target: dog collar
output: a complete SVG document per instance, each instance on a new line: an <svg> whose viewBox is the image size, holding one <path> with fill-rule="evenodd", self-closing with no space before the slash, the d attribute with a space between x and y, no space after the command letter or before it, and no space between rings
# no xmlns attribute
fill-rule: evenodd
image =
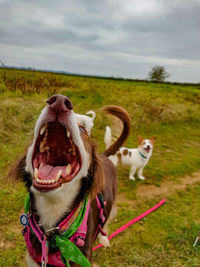
<svg viewBox="0 0 200 267"><path fill-rule="evenodd" d="M147 158L143 153L138 150L138 151L142 158L147 159Z"/></svg>
<svg viewBox="0 0 200 267"><path fill-rule="evenodd" d="M26 214L21 216L23 219L19 219L24 223L24 217L25 215L29 223L23 224L25 227L23 231L26 244L30 254L36 262L41 264L41 266L46 266L46 264L53 264L52 261L55 262L55 258L54 254L50 254L48 258L48 250L49 246L54 247L58 247L59 251L60 261L57 266L70 266L69 261L75 262L81 266L86 267L90 267L91 265L87 258L84 256L77 246L72 242L76 242L78 238L83 239L83 243L87 232L87 221L89 212L90 202L86 194L84 198L75 208L58 226L45 232L43 232L37 224L33 215L29 210L30 208L30 193L28 193L25 200L24 205L25 210ZM35 250L32 245L30 239L30 232L33 232L41 244L42 250L41 257L40 255L36 255ZM56 229L56 233L49 239L48 238L49 231L52 231ZM79 233L84 232L84 237L80 236Z"/></svg>

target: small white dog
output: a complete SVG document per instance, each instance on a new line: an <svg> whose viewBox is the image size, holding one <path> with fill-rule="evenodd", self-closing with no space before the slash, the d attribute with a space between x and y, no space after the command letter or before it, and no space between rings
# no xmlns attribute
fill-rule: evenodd
<svg viewBox="0 0 200 267"><path fill-rule="evenodd" d="M91 129L93 128L94 124L94 120L96 116L96 113L93 111L91 110L86 113L87 115L85 115L74 113L76 119L78 124L79 124L83 125L86 129L89 135L91 134ZM92 115L93 116L86 116L88 115Z"/></svg>
<svg viewBox="0 0 200 267"><path fill-rule="evenodd" d="M138 138L139 145L138 148L130 149L131 148L121 147L119 150L115 155L109 157L109 158L113 163L115 166L120 162L125 165L130 165L130 168L129 179L134 180L136 180L134 176L137 170L138 179L144 180L145 178L143 175L143 170L144 168L147 164L152 154L153 150L153 146L156 139L156 137L153 137L149 139L143 139L140 135ZM111 145L112 141L112 139L111 130L109 126L106 126L106 130L104 140L107 148Z"/></svg>

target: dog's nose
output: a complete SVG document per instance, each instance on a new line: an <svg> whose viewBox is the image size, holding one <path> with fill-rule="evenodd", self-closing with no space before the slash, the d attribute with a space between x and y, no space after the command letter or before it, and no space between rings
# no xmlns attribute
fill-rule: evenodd
<svg viewBox="0 0 200 267"><path fill-rule="evenodd" d="M73 107L72 103L69 98L65 97L67 96L56 94L58 95L54 95L50 97L47 101L48 105L49 103L49 108L55 112L57 113L62 112L66 112L73 109Z"/></svg>

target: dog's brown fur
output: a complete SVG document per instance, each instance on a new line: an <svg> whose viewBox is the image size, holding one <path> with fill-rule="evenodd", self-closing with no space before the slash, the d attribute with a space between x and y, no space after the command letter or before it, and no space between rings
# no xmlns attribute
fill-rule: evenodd
<svg viewBox="0 0 200 267"><path fill-rule="evenodd" d="M130 117L128 113L122 108L117 106L107 106L103 108L104 111L113 115L117 117L122 121L123 125L123 129L121 134L119 138L116 142L100 155L97 152L96 147L86 131L81 132L81 137L84 143L86 149L89 153L91 157L91 163L90 168L88 171L91 176L90 180L84 176L82 179L82 186L80 191L76 199L71 208L72 210L83 197L86 191L89 193L92 200L88 220L88 231L84 247L81 248L81 250L86 256L91 263L92 261L92 243L99 221L99 210L95 198L95 197L99 192L103 195L106 202L106 206L104 210L104 214L107 221L113 205L115 201L115 199L117 188L116 169L112 162L108 158L108 156L115 154L122 145L128 136L130 131ZM25 156L23 156L12 171L11 174L15 179L22 179L26 184L27 188L29 191L32 183L32 178L29 173L25 172ZM37 249L41 254L40 245L37 239L33 235L31 241ZM32 212L35 213L34 198L33 193L31 197ZM50 253L55 252L55 248L53 251L50 247ZM79 266L74 263L69 263L73 266ZM36 216L36 220L39 220L38 216ZM67 214L64 214L64 218L65 218Z"/></svg>

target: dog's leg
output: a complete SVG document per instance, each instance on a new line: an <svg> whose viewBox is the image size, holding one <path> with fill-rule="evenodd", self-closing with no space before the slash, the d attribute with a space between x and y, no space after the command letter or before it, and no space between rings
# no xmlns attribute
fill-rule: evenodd
<svg viewBox="0 0 200 267"><path fill-rule="evenodd" d="M138 170L137 175L138 173L138 178L142 180L145 180L145 178L142 174L143 172L143 168L145 167L140 167Z"/></svg>
<svg viewBox="0 0 200 267"><path fill-rule="evenodd" d="M108 238L108 236L102 235L100 231L99 236L99 242L105 247L110 247L110 242ZM107 235L108 231L108 220L103 227L102 229Z"/></svg>
<svg viewBox="0 0 200 267"><path fill-rule="evenodd" d="M103 227L102 231L103 230L107 235L107 236L105 236L100 233L99 234L99 242L105 247L110 247L110 242L108 238L108 223L109 225L110 221L114 220L114 219L117 215L117 208L115 202L112 207L112 208L111 212L107 221Z"/></svg>
<svg viewBox="0 0 200 267"><path fill-rule="evenodd" d="M27 266L30 267L38 267L38 263L37 265L35 262L30 255L28 251L26 255Z"/></svg>
<svg viewBox="0 0 200 267"><path fill-rule="evenodd" d="M131 180L135 180L135 177L134 177L136 170L136 168L133 164L130 169L129 178Z"/></svg>

